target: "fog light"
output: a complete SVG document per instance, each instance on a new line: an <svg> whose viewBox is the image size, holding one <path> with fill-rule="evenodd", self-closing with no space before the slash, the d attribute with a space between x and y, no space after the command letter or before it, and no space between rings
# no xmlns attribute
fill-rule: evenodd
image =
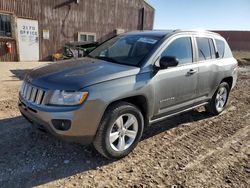
<svg viewBox="0 0 250 188"><path fill-rule="evenodd" d="M71 125L71 121L69 120L58 120L54 119L53 118L52 123L55 129L63 131L66 131L70 129Z"/></svg>

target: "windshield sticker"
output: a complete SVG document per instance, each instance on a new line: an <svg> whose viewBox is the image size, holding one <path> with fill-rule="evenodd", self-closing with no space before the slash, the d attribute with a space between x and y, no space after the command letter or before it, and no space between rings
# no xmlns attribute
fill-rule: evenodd
<svg viewBox="0 0 250 188"><path fill-rule="evenodd" d="M149 38L141 38L137 41L140 42L142 42L151 44L155 44L157 41L157 40Z"/></svg>

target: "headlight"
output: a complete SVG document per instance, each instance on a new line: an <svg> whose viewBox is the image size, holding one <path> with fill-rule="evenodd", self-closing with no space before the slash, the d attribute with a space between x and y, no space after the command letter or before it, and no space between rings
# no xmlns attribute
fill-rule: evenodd
<svg viewBox="0 0 250 188"><path fill-rule="evenodd" d="M48 103L55 105L67 105L69 106L73 105L77 105L82 104L87 97L88 96L88 92L71 92L65 91L55 90L51 97L50 102Z"/></svg>

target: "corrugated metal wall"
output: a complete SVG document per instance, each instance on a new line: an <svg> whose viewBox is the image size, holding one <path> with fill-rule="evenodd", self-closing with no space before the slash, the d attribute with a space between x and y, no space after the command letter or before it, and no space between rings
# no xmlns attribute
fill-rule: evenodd
<svg viewBox="0 0 250 188"><path fill-rule="evenodd" d="M216 32L223 36L227 41L232 50L235 50L250 51L250 31L214 31Z"/></svg>
<svg viewBox="0 0 250 188"><path fill-rule="evenodd" d="M34 19L39 21L40 47L40 59L45 60L49 59L49 56L57 51L67 42L76 40L77 36L77 32L87 32L96 33L97 39L99 41L103 41L115 35L115 29L120 28L126 31L135 30L140 30L142 27L142 7L145 11L144 16L144 29L148 30L153 28L154 13L154 9L142 0L80 0L79 4L75 4L73 0L0 0L0 12L3 11L12 12L17 17ZM42 40L42 29L49 29L50 35L50 40Z"/></svg>

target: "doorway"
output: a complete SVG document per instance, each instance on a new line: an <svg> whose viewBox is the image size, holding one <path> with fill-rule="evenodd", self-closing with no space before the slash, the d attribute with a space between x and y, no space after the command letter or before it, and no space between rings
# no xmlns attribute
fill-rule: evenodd
<svg viewBox="0 0 250 188"><path fill-rule="evenodd" d="M36 20L25 19L21 18L17 18L17 32L19 51L19 60L22 61L39 61L39 36L38 21Z"/></svg>

